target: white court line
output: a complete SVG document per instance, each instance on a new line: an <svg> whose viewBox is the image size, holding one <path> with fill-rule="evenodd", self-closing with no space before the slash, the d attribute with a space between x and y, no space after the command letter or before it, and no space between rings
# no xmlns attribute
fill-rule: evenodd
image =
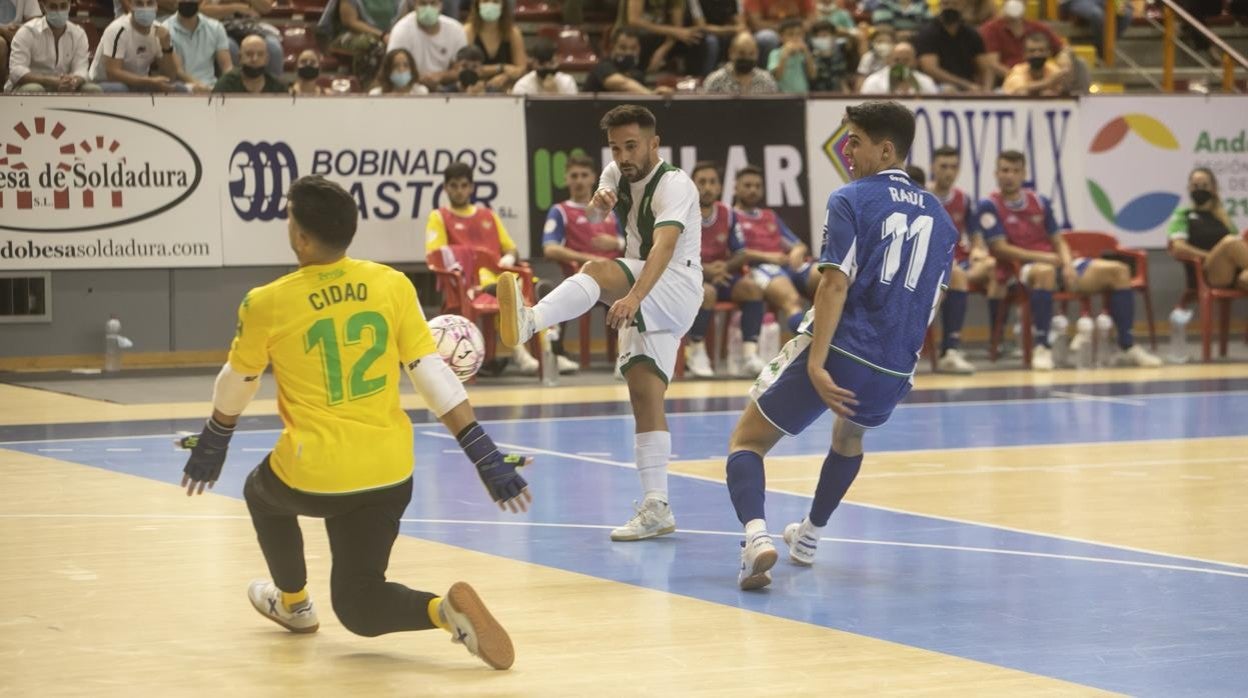
<svg viewBox="0 0 1248 698"><path fill-rule="evenodd" d="M42 453L57 452L72 452L76 449L68 448L41 448L36 451Z"/></svg>
<svg viewBox="0 0 1248 698"><path fill-rule="evenodd" d="M579 451L575 453L580 456L595 457L607 457L613 454L609 452L599 452Z"/></svg>
<svg viewBox="0 0 1248 698"><path fill-rule="evenodd" d="M1101 396L1082 393L1055 390L1051 390L1050 394L1054 396L1071 399L1077 401L1100 402L1125 405L1137 407L1144 407L1148 405L1144 400L1109 396Z"/></svg>
<svg viewBox="0 0 1248 698"><path fill-rule="evenodd" d="M1248 573L1188 566L1093 557L994 548L847 538L821 537L819 541L852 545L882 546L1040 558L1197 573L1248 579ZM200 520L247 520L249 516L233 515L128 514L0 514L0 519L57 519ZM401 523L444 525L484 525L493 526L606 530L616 528L611 525L580 524L513 521L403 518ZM690 529L678 529L681 534L729 537L742 537L741 531L721 531ZM778 534L773 534L772 538L783 538ZM536 564L529 560L519 560Z"/></svg>
<svg viewBox="0 0 1248 698"><path fill-rule="evenodd" d="M108 452L140 452L144 449L138 448L132 448L129 447L125 448L106 448L105 451Z"/></svg>

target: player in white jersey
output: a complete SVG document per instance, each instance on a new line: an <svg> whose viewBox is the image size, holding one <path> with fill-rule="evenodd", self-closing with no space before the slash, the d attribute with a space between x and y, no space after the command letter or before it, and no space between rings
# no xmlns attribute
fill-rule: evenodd
<svg viewBox="0 0 1248 698"><path fill-rule="evenodd" d="M518 278L506 273L498 281L501 341L510 347L527 341L536 331L585 314L599 301L610 304L607 321L621 332L618 367L628 384L635 421L635 459L645 495L633 518L610 534L613 541L641 540L675 532L675 522L667 495L667 466L671 453L671 439L666 420L664 401L666 388L674 369L681 338L687 333L702 302L701 213L697 188L684 172L659 158L655 116L646 108L624 104L609 111L600 121L615 160L605 167L589 208L601 216L613 208L627 233L623 259L590 261L532 308L525 308Z"/></svg>

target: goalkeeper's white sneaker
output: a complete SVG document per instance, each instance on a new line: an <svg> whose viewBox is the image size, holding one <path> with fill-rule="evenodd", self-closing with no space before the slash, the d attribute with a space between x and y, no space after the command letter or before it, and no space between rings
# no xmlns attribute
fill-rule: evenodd
<svg viewBox="0 0 1248 698"><path fill-rule="evenodd" d="M808 519L804 518L801 523L791 523L784 529L783 538L789 549L790 560L797 565L806 566L812 565L817 551L820 530L813 526Z"/></svg>
<svg viewBox="0 0 1248 698"><path fill-rule="evenodd" d="M766 532L753 535L748 541L742 541L741 564L738 580L739 587L743 590L754 590L761 589L769 585L772 580L770 570L777 562L778 554L771 538Z"/></svg>
<svg viewBox="0 0 1248 698"><path fill-rule="evenodd" d="M674 533L676 529L674 516L668 503L652 498L647 498L639 505L634 504L635 514L626 524L611 531L610 538L614 541L637 541Z"/></svg>
<svg viewBox="0 0 1248 698"><path fill-rule="evenodd" d="M468 651L494 669L509 669L514 662L515 654L510 637L503 627L490 613L473 588L465 582L455 582L443 598L439 611L445 621L452 636L452 642L464 645Z"/></svg>
<svg viewBox="0 0 1248 698"><path fill-rule="evenodd" d="M518 275L512 272L505 272L498 277L496 288L499 307L499 317L500 339L505 346L514 347L528 341L537 331L533 309L526 306L521 281Z"/></svg>
<svg viewBox="0 0 1248 698"><path fill-rule="evenodd" d="M288 609L282 601L282 593L273 582L265 580L257 580L250 583L248 590L248 597L255 610L265 617L292 632L305 634L317 632L319 623L314 606L309 598Z"/></svg>

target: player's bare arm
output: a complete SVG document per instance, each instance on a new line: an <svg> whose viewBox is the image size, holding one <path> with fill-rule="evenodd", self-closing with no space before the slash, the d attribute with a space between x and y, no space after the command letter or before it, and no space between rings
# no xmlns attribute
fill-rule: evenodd
<svg viewBox="0 0 1248 698"><path fill-rule="evenodd" d="M825 367L831 342L841 318L850 283L848 276L841 269L831 266L826 266L821 269L822 280L815 294L812 339L808 354L807 371L814 387L829 408L839 416L854 416L852 406L857 404L854 393L837 385Z"/></svg>

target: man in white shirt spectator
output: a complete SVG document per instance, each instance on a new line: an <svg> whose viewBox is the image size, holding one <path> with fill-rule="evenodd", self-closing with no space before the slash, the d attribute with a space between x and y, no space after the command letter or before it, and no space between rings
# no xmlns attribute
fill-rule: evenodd
<svg viewBox="0 0 1248 698"><path fill-rule="evenodd" d="M200 13L200 0L179 0L176 14L169 17L162 24L169 31L176 54L182 67L182 75L178 76L189 85L193 91L202 92L210 91L217 78L232 69L233 65L227 33L222 23Z"/></svg>
<svg viewBox="0 0 1248 698"><path fill-rule="evenodd" d="M87 80L88 58L88 40L84 30L77 25L69 23L70 0L46 0L47 16L31 20L22 26L15 34L11 51L9 80L5 87L5 91L34 92L99 92L100 88Z"/></svg>
<svg viewBox="0 0 1248 698"><path fill-rule="evenodd" d="M416 0L414 10L399 20L390 33L386 52L399 48L405 49L412 55L421 81L434 91L442 85L456 82L459 76L457 71L451 70L459 50L468 45L463 25L457 20L441 14L441 0Z"/></svg>
<svg viewBox="0 0 1248 698"><path fill-rule="evenodd" d="M860 92L865 95L894 95L935 94L939 91L934 80L929 76L917 70L915 66L917 61L914 46L908 42L900 42L893 47L888 59L890 66L874 72L863 81Z"/></svg>
<svg viewBox="0 0 1248 698"><path fill-rule="evenodd" d="M129 91L166 92L177 89L178 64L169 31L155 22L157 9L156 0L131 0L132 12L115 19L104 31L90 70L90 77L106 91ZM152 75L153 65L160 72Z"/></svg>
<svg viewBox="0 0 1248 698"><path fill-rule="evenodd" d="M512 87L511 93L520 95L527 94L578 94L578 89L575 79L565 73L558 71L559 63L555 56L556 47L549 38L541 37L535 43L530 53L534 63L534 69L520 78Z"/></svg>
<svg viewBox="0 0 1248 698"><path fill-rule="evenodd" d="M10 48L19 29L27 22L43 15L36 0L0 0L0 81L7 81L10 58Z"/></svg>

